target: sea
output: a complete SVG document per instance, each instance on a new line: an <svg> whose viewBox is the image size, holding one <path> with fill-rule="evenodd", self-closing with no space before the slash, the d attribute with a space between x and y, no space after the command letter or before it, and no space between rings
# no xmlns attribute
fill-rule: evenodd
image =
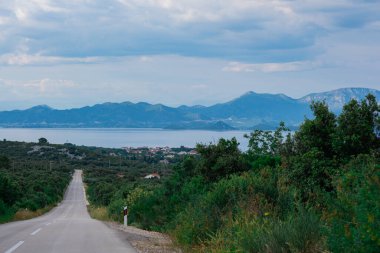
<svg viewBox="0 0 380 253"><path fill-rule="evenodd" d="M248 134L250 131L220 131L198 130L171 130L151 128L138 129L132 128L0 128L0 140L6 139L11 141L38 142L38 138L45 137L50 143L59 144L70 143L78 145L113 148L134 147L178 147L183 146L193 148L198 143L206 144L215 143L221 138L230 139L235 137L240 144L239 148L243 151L247 151L248 139L244 138L244 134Z"/></svg>

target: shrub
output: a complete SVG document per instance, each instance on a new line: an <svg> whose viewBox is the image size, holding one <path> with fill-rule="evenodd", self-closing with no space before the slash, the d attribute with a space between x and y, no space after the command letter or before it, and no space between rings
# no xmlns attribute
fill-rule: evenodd
<svg viewBox="0 0 380 253"><path fill-rule="evenodd" d="M127 204L127 200L125 199L113 199L110 203L107 208L108 215L111 219L119 222L123 222L123 209Z"/></svg>
<svg viewBox="0 0 380 253"><path fill-rule="evenodd" d="M337 192L337 199L333 199L331 203L331 208L328 210L327 219L330 225L328 233L328 242L330 249L334 252L380 252L380 203L379 199L380 193L380 166L375 164L374 159L366 155L362 155L352 160L347 166L346 171L335 181Z"/></svg>
<svg viewBox="0 0 380 253"><path fill-rule="evenodd" d="M253 215L247 210L242 211L232 222L229 222L214 235L210 239L204 246L203 251L220 252L274 252L306 252L304 253L321 252L324 248L323 239L320 230L321 225L317 216L310 212L301 209L300 211L289 216L284 220L273 217L271 213L267 213L262 216Z"/></svg>
<svg viewBox="0 0 380 253"><path fill-rule="evenodd" d="M224 179L215 184L210 191L204 194L194 202L190 202L184 210L175 219L174 224L177 224L173 232L178 241L183 244L192 245L198 244L207 239L211 235L217 232L223 225L225 221L231 219L237 215L243 206L249 206L250 210L254 212L258 215L262 215L266 212L273 209L273 202L276 201L277 195L276 188L267 182L262 181L262 178L252 173L245 173L240 176L234 175L227 179Z"/></svg>

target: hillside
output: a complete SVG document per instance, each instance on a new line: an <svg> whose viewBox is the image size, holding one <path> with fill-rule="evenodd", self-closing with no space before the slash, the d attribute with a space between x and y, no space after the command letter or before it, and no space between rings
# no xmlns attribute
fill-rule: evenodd
<svg viewBox="0 0 380 253"><path fill-rule="evenodd" d="M83 127L100 128L156 128L179 129L199 129L222 130L262 128L272 129L276 127L280 121L287 122L288 126L296 128L305 117L311 117L309 105L312 100L325 100L333 112L340 112L344 104L351 99L362 99L370 92L380 99L380 91L371 89L359 88L347 88L327 92L310 94L299 99L294 99L282 94L260 94L251 91L233 100L209 106L187 106L171 107L160 104L151 104L143 102L135 103L128 102L118 103L106 103L72 109L58 110L45 105L36 106L26 110L0 111L0 127L72 127L79 128Z"/></svg>
<svg viewBox="0 0 380 253"><path fill-rule="evenodd" d="M313 93L303 97L298 101L309 103L314 100L320 101L325 100L331 110L335 112L340 112L342 109L344 104L348 103L352 99L361 100L369 93L373 94L379 101L380 97L380 92L379 90L364 88L342 88L344 89L339 89L327 92L317 93Z"/></svg>

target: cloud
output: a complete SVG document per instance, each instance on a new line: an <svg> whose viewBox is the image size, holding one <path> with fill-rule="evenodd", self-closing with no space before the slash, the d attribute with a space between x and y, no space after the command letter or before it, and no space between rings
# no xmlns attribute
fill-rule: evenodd
<svg viewBox="0 0 380 253"><path fill-rule="evenodd" d="M218 102L235 97L249 90L260 92L283 92L292 96L300 96L312 92L347 86L366 86L379 89L378 70L380 66L380 5L378 1L353 0L305 0L235 0L231 1L215 0L56 0L0 0L0 77L9 81L1 82L0 108L13 108L17 99L20 105L45 103L53 106L70 107L108 101L135 101L161 102L173 105ZM72 86L60 80L70 80L76 85Z"/></svg>
<svg viewBox="0 0 380 253"><path fill-rule="evenodd" d="M25 81L0 79L0 84L3 88L2 100L13 99L30 99L42 97L61 97L65 95L69 89L73 89L78 87L78 84L70 80L61 79L55 80L47 78L37 80L27 80Z"/></svg>
<svg viewBox="0 0 380 253"><path fill-rule="evenodd" d="M250 64L238 62L233 62L227 63L229 64L222 69L222 70L228 72L263 72L265 73L282 72L294 71L309 70L320 66L320 63L315 62L311 62L305 61L307 62L297 62L275 63L252 64Z"/></svg>
<svg viewBox="0 0 380 253"><path fill-rule="evenodd" d="M39 65L56 64L60 64L83 63L94 63L102 61L103 59L99 57L82 57L84 58L76 57L65 57L45 56L36 54L32 55L23 53L19 53L15 54L6 54L0 55L0 65Z"/></svg>
<svg viewBox="0 0 380 253"><path fill-rule="evenodd" d="M379 22L380 7L376 2L343 0L339 1L287 1L269 0L265 1L239 0L232 1L210 0L125 0L63 1L41 0L11 0L0 2L0 55L9 54L18 55L20 46L27 49L21 53L32 55L75 58L98 57L114 57L140 55L176 55L226 59L232 61L241 61L253 63L302 61L319 54L315 46L319 39L336 33L343 32L347 29L367 28L373 23Z"/></svg>
<svg viewBox="0 0 380 253"><path fill-rule="evenodd" d="M44 78L46 79L38 80L34 80L27 82L23 84L23 87L28 88L28 87L37 89L38 90L40 94L52 93L56 92L60 89L65 88L71 88L77 86L73 81L69 80L52 80L48 78Z"/></svg>

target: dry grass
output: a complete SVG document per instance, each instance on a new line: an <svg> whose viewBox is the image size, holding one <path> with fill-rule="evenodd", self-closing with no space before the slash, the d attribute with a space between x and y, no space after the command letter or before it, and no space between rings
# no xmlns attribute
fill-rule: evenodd
<svg viewBox="0 0 380 253"><path fill-rule="evenodd" d="M105 207L99 207L87 206L88 211L91 217L94 219L105 221L110 221L110 219L108 215L107 208Z"/></svg>
<svg viewBox="0 0 380 253"><path fill-rule="evenodd" d="M21 209L16 212L13 217L13 221L23 220L30 219L40 216L50 211L50 210L55 207L52 205L44 208L33 211L26 209Z"/></svg>

